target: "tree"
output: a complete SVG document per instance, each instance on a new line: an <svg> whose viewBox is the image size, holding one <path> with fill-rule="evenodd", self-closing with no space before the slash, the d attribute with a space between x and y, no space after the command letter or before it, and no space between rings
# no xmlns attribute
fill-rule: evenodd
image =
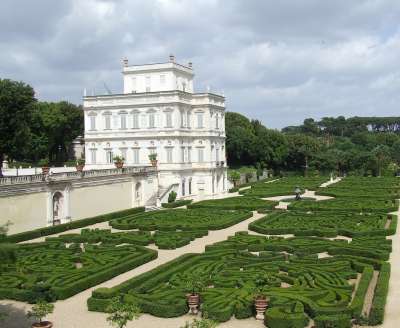
<svg viewBox="0 0 400 328"><path fill-rule="evenodd" d="M234 186L235 188L240 180L241 176L239 172L234 170L232 170L231 172L230 170L229 177L227 178L233 182Z"/></svg>
<svg viewBox="0 0 400 328"><path fill-rule="evenodd" d="M122 298L118 297L114 297L107 308L107 311L111 314L107 317L107 321L113 326L118 328L122 328L126 327L127 323L132 320L137 319L140 315L140 309L138 305L134 303L128 303L124 302Z"/></svg>
<svg viewBox="0 0 400 328"><path fill-rule="evenodd" d="M29 124L31 117L33 105L36 101L33 88L22 82L18 82L7 79L0 79L0 176L2 176L2 165L5 155L12 159L25 151L29 144L29 139L30 135L29 130Z"/></svg>
<svg viewBox="0 0 400 328"><path fill-rule="evenodd" d="M50 314L54 311L54 304L50 303L47 302L43 300L39 300L34 306L33 304L32 310L28 312L27 316L30 318L31 317L35 318L39 323L42 323L43 318Z"/></svg>
<svg viewBox="0 0 400 328"><path fill-rule="evenodd" d="M372 150L372 155L375 157L378 176L381 176L382 172L382 168L386 167L390 160L390 150L388 146L384 145L379 145Z"/></svg>

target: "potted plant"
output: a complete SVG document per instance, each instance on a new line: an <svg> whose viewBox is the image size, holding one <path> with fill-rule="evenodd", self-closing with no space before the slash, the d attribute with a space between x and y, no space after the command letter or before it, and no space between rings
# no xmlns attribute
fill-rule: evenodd
<svg viewBox="0 0 400 328"><path fill-rule="evenodd" d="M38 164L39 164L40 167L41 165L42 170L42 174L47 175L49 174L50 170L49 163L49 159L47 158L43 158L45 159L41 159Z"/></svg>
<svg viewBox="0 0 400 328"><path fill-rule="evenodd" d="M148 154L150 155L148 156L152 166L155 166L153 167L157 166L157 154L155 153L150 153L152 154Z"/></svg>
<svg viewBox="0 0 400 328"><path fill-rule="evenodd" d="M124 163L124 157L120 156L114 156L113 158L115 166L119 169L121 169L123 167Z"/></svg>
<svg viewBox="0 0 400 328"><path fill-rule="evenodd" d="M79 158L81 159L77 159L76 164L76 169L78 172L82 172L85 165L85 159L83 158Z"/></svg>
<svg viewBox="0 0 400 328"><path fill-rule="evenodd" d="M122 298L118 297L113 297L106 311L110 313L106 320L113 326L118 328L122 328L126 327L127 323L132 320L137 319L140 315L140 309L138 305L134 303L126 303Z"/></svg>
<svg viewBox="0 0 400 328"><path fill-rule="evenodd" d="M190 311L191 314L197 314L198 312L199 307L200 303L200 292L204 290L205 286L205 283L202 278L198 275L190 275L183 278L184 280L185 289L187 293L186 296Z"/></svg>
<svg viewBox="0 0 400 328"><path fill-rule="evenodd" d="M27 315L30 319L32 317L36 319L37 322L36 322L32 324L32 328L52 328L53 326L52 322L48 321L43 321L43 318L52 313L54 309L54 305L43 300L40 300L32 307L31 311L29 311Z"/></svg>

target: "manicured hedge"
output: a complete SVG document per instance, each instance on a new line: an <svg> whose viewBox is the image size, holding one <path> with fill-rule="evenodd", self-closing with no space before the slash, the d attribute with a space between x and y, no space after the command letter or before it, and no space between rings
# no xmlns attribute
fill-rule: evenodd
<svg viewBox="0 0 400 328"><path fill-rule="evenodd" d="M157 252L137 245L120 245L109 243L101 245L85 243L84 251L79 243L73 243L68 246L60 239L55 238L47 242L17 245L17 262L3 266L0 275L0 299L5 298L33 303L42 298L52 301L59 299L64 299L93 286L154 259L157 257ZM80 263L83 267L78 267L76 263Z"/></svg>
<svg viewBox="0 0 400 328"><path fill-rule="evenodd" d="M272 201L268 201L260 199L253 197L231 197L229 198L225 198L212 200L208 200L197 202L188 206L188 208L195 209L193 208L214 209L236 210L243 209L248 210L267 209L272 210L279 202Z"/></svg>
<svg viewBox="0 0 400 328"><path fill-rule="evenodd" d="M202 254L188 254L132 279L111 289L96 289L87 303L90 310L105 311L108 300L117 295L123 296L126 300L138 302L147 313L161 317L179 316L187 312L185 300L187 275L194 275L205 282L206 289L201 292L202 308L213 319L221 322L229 320L233 315L237 318L245 318L254 315L254 296L261 288L270 299L270 308L267 312L266 322L269 327L304 327L308 321L307 316L315 319L320 328L329 323L336 327L347 327L353 314L359 312L372 270L369 261L377 261L374 256L378 254L382 256L390 251L390 241L386 241L384 236L357 238L350 242L311 237L293 238L267 237L243 232L225 240L206 247L206 252ZM353 250L365 248L363 256L354 257L347 255L334 255L328 258L318 259L318 253L330 253L331 249ZM353 301L352 296L353 286L347 282L351 279L355 279L360 270L364 273ZM280 288L282 283L288 284L288 288ZM285 256L282 251L290 254Z"/></svg>
<svg viewBox="0 0 400 328"><path fill-rule="evenodd" d="M312 212L290 211L275 211L263 218L249 224L249 229L259 233L272 235L287 234L294 234L298 236L336 237L338 235L353 237L382 235L382 236L395 234L397 225L397 215L388 215L384 213L367 213L361 214L353 212L318 211ZM386 224L389 219L390 225L386 230Z"/></svg>
<svg viewBox="0 0 400 328"><path fill-rule="evenodd" d="M191 204L192 200L177 200L177 201L170 203L163 203L161 204L163 208L174 208L183 206Z"/></svg>
<svg viewBox="0 0 400 328"><path fill-rule="evenodd" d="M377 325L383 323L385 306L386 305L387 295L389 290L390 268L390 263L384 263L379 274L377 283L375 288L373 301L369 317L369 325Z"/></svg>
<svg viewBox="0 0 400 328"><path fill-rule="evenodd" d="M234 211L211 209L206 210L202 209L177 209L173 210L168 210L148 212L136 215L129 216L110 221L110 225L114 228L123 230L136 229L151 231L156 230L165 231L186 230L184 231L207 230L216 230L223 229L240 222L252 216L252 213L244 210Z"/></svg>
<svg viewBox="0 0 400 328"><path fill-rule="evenodd" d="M29 231L11 235L7 236L4 241L14 243L16 243L55 234L70 230L84 227L98 223L111 220L117 218L142 212L146 209L143 207L138 207L120 211L114 212L85 219L77 220L67 223L49 227L41 228Z"/></svg>

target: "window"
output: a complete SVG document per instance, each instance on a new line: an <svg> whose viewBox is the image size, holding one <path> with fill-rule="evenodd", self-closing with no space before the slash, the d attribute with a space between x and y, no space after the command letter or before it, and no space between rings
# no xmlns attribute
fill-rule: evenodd
<svg viewBox="0 0 400 328"><path fill-rule="evenodd" d="M185 179L183 179L182 182L182 196L185 196Z"/></svg>
<svg viewBox="0 0 400 328"><path fill-rule="evenodd" d="M184 163L185 161L185 147L181 147L181 162Z"/></svg>
<svg viewBox="0 0 400 328"><path fill-rule="evenodd" d="M95 149L91 149L90 152L91 164L96 164L96 154L97 150Z"/></svg>
<svg viewBox="0 0 400 328"><path fill-rule="evenodd" d="M216 125L215 128L218 129L219 129L219 117L217 113L216 116L216 122L215 120Z"/></svg>
<svg viewBox="0 0 400 328"><path fill-rule="evenodd" d="M155 126L155 114L152 112L150 112L149 115L149 128L154 128Z"/></svg>
<svg viewBox="0 0 400 328"><path fill-rule="evenodd" d="M197 116L197 128L203 128L203 113L198 113L196 114Z"/></svg>
<svg viewBox="0 0 400 328"><path fill-rule="evenodd" d="M136 93L136 77L132 77L131 81L132 85L132 93Z"/></svg>
<svg viewBox="0 0 400 328"><path fill-rule="evenodd" d="M213 161L214 153L214 145L211 145L210 157L210 161Z"/></svg>
<svg viewBox="0 0 400 328"><path fill-rule="evenodd" d="M190 121L191 119L191 115L189 111L187 113L187 126L189 129L191 125Z"/></svg>
<svg viewBox="0 0 400 328"><path fill-rule="evenodd" d="M185 125L185 114L182 110L180 113L181 123L181 127L184 127Z"/></svg>
<svg viewBox="0 0 400 328"><path fill-rule="evenodd" d="M203 161L204 163L204 149L202 148L198 148L198 162L202 163Z"/></svg>
<svg viewBox="0 0 400 328"><path fill-rule="evenodd" d="M192 158L192 153L191 155L192 151L192 147L188 147L188 162L191 163L192 161L191 156Z"/></svg>
<svg viewBox="0 0 400 328"><path fill-rule="evenodd" d="M146 92L150 92L151 90L151 78L152 77L148 76L145 78L146 82Z"/></svg>
<svg viewBox="0 0 400 328"><path fill-rule="evenodd" d="M89 116L90 122L90 130L96 130L96 117L95 115L91 115Z"/></svg>
<svg viewBox="0 0 400 328"><path fill-rule="evenodd" d="M123 156L124 161L128 160L127 159L127 150L126 148L122 148L120 149L121 153L122 158Z"/></svg>
<svg viewBox="0 0 400 328"><path fill-rule="evenodd" d="M167 148L166 149L166 155L167 163L173 163L173 148L169 147Z"/></svg>
<svg viewBox="0 0 400 328"><path fill-rule="evenodd" d="M137 112L133 112L132 117L132 125L134 129L138 129L139 127L139 113Z"/></svg>
<svg viewBox="0 0 400 328"><path fill-rule="evenodd" d="M133 163L135 164L139 164L139 148L134 148L133 151Z"/></svg>
<svg viewBox="0 0 400 328"><path fill-rule="evenodd" d="M216 148L216 161L219 162L219 148Z"/></svg>
<svg viewBox="0 0 400 328"><path fill-rule="evenodd" d="M188 185L188 193L189 195L192 194L192 180L190 177Z"/></svg>
<svg viewBox="0 0 400 328"><path fill-rule="evenodd" d="M166 127L170 128L171 126L172 128L172 112L166 112Z"/></svg>
<svg viewBox="0 0 400 328"><path fill-rule="evenodd" d="M160 75L160 84L163 85L165 84L165 75Z"/></svg>
<svg viewBox="0 0 400 328"><path fill-rule="evenodd" d="M105 128L106 130L110 130L111 128L111 115L112 114L108 113L104 115L105 123Z"/></svg>
<svg viewBox="0 0 400 328"><path fill-rule="evenodd" d="M182 89L185 93L186 89L186 84L184 81L182 84Z"/></svg>
<svg viewBox="0 0 400 328"><path fill-rule="evenodd" d="M120 128L122 129L126 129L126 113L120 113Z"/></svg>
<svg viewBox="0 0 400 328"><path fill-rule="evenodd" d="M113 152L111 150L107 150L106 153L106 160L107 164L112 164L113 162Z"/></svg>

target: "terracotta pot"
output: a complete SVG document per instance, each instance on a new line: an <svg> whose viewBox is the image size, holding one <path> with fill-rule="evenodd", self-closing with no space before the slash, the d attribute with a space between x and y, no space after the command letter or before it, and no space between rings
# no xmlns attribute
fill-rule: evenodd
<svg viewBox="0 0 400 328"><path fill-rule="evenodd" d="M188 304L190 309L190 313L195 314L199 313L198 312L198 310L200 303L200 298L199 294L188 294L186 295Z"/></svg>
<svg viewBox="0 0 400 328"><path fill-rule="evenodd" d="M264 314L268 306L268 302L266 298L262 296L259 296L255 298L255 307L257 314L255 319L262 320L264 319Z"/></svg>
<svg viewBox="0 0 400 328"><path fill-rule="evenodd" d="M50 167L46 166L43 166L42 169L42 174L47 175L48 175L50 171Z"/></svg>
<svg viewBox="0 0 400 328"><path fill-rule="evenodd" d="M76 164L76 169L78 172L82 172L85 165L83 164L78 164L77 166Z"/></svg>
<svg viewBox="0 0 400 328"><path fill-rule="evenodd" d="M155 167L156 165L157 167L157 162L159 161L155 160L151 160L151 165Z"/></svg>
<svg viewBox="0 0 400 328"><path fill-rule="evenodd" d="M117 168L119 169L123 168L124 162L116 162L114 163L116 167Z"/></svg>
<svg viewBox="0 0 400 328"><path fill-rule="evenodd" d="M53 326L52 322L48 321L43 321L40 323L33 323L31 327L34 328L52 328Z"/></svg>

